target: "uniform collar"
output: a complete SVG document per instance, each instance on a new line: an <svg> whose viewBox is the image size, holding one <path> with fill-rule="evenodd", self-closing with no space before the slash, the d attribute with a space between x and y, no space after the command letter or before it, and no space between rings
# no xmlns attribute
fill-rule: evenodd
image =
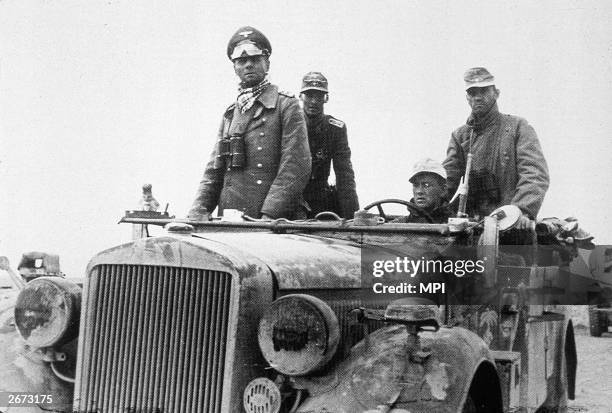
<svg viewBox="0 0 612 413"><path fill-rule="evenodd" d="M275 108L277 100L278 92L278 86L270 84L264 90L256 100L260 102L264 107L268 109ZM230 105L229 105L225 111L227 113L233 111L236 105L236 102L234 102Z"/></svg>
<svg viewBox="0 0 612 413"><path fill-rule="evenodd" d="M268 109L275 108L277 100L278 94L278 87L274 85L270 84L269 86L265 88L263 92L260 94L256 100L260 102L264 107Z"/></svg>
<svg viewBox="0 0 612 413"><path fill-rule="evenodd" d="M499 110L496 102L491 108L484 116L477 118L470 114L466 124L476 130L480 130L484 129L491 124L496 120L499 114Z"/></svg>
<svg viewBox="0 0 612 413"><path fill-rule="evenodd" d="M317 128L321 129L320 128L323 124L326 118L324 114L314 117L309 117L304 114L305 119L309 130Z"/></svg>
<svg viewBox="0 0 612 413"><path fill-rule="evenodd" d="M449 206L447 202L443 201L442 202L442 203L436 207L429 211L419 207L422 210L418 212L424 213L433 217L439 214L444 213L448 210ZM414 204L415 203L414 198L410 198L410 202Z"/></svg>

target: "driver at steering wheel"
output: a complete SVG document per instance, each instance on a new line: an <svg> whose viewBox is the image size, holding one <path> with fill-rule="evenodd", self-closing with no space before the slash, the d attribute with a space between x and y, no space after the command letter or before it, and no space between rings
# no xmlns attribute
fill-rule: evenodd
<svg viewBox="0 0 612 413"><path fill-rule="evenodd" d="M413 186L413 198L411 202L418 206L420 210L411 211L410 216L398 218L390 222L399 223L446 223L451 215L453 214L444 199L446 188L446 172L441 163L429 158L418 161L414 166L412 174L409 179Z"/></svg>

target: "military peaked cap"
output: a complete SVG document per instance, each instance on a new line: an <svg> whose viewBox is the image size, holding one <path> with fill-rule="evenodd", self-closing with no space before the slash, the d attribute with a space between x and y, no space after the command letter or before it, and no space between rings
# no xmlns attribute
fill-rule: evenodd
<svg viewBox="0 0 612 413"><path fill-rule="evenodd" d="M234 35L230 39L227 48L227 55L230 60L233 60L239 57L261 55L270 55L272 50L269 40L258 30L250 26L246 26L238 29Z"/></svg>

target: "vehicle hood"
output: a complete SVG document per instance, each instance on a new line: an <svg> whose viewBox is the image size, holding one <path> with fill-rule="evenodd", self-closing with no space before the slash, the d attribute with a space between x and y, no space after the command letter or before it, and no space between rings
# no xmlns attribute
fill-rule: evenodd
<svg viewBox="0 0 612 413"><path fill-rule="evenodd" d="M266 232L232 233L201 233L193 234L194 242L200 242L217 243L243 252L256 257L267 265L275 275L280 289L325 288L360 288L362 284L361 273L361 249L359 244L347 241L307 235L285 234L277 234Z"/></svg>
<svg viewBox="0 0 612 413"><path fill-rule="evenodd" d="M286 234L277 234L266 232L212 232L192 234L170 234L158 237L144 238L106 250L96 255L89 263L87 273L96 265L105 264L153 265L199 268L220 271L227 271L233 268L244 274L250 273L249 268L262 267L268 268L276 279L279 289L361 288L361 246L353 242L306 235Z"/></svg>

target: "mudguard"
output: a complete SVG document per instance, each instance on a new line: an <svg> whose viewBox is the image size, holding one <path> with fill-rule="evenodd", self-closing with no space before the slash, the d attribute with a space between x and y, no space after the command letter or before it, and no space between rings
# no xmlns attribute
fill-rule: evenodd
<svg viewBox="0 0 612 413"><path fill-rule="evenodd" d="M375 412L461 412L474 376L481 365L488 364L494 369L495 364L486 345L477 335L463 328L442 328L436 332L420 332L422 352L410 361L407 351L407 331L403 325L392 325L376 331L352 348L349 356L327 375L316 379L297 379L296 384L307 389L310 395L297 410L302 413L313 413L334 412L338 413Z"/></svg>

